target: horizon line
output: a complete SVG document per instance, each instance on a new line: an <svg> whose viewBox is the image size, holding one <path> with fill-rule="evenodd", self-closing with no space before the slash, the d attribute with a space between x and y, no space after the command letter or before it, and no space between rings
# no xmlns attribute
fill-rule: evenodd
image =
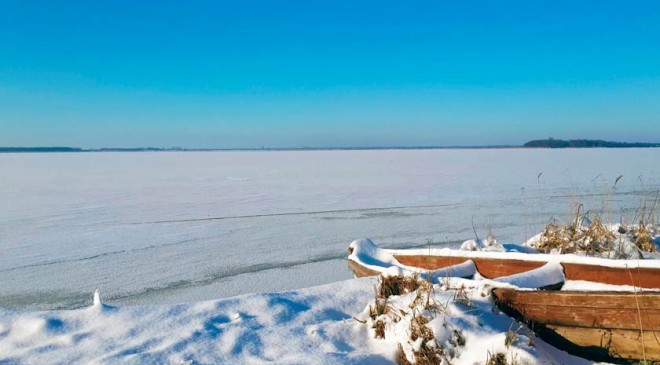
<svg viewBox="0 0 660 365"><path fill-rule="evenodd" d="M522 148L524 145L477 145L473 146L463 145L459 145L443 146L437 145L435 146L359 146L338 147L334 146L326 147L313 147L309 146L299 147L247 147L225 148L192 148L170 147L165 148L157 147L116 147L86 148L63 146L39 146L29 147L25 146L17 147L6 147L0 146L0 152L103 152L187 152L240 151L311 151L334 150L413 150L436 149L489 149Z"/></svg>

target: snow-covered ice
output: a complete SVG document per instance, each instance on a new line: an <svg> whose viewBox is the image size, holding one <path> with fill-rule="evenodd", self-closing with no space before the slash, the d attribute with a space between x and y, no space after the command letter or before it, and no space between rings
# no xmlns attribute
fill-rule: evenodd
<svg viewBox="0 0 660 365"><path fill-rule="evenodd" d="M396 355L391 340L375 340L371 328L356 320L373 299L374 278L346 280L353 275L346 266L346 243L358 237L373 237L384 248L415 248L426 253L444 247L458 248L466 239L473 239L472 248L526 251L524 245L478 240L473 231L485 238L490 230L500 242L524 242L553 218L564 219L574 199L601 213L632 214L642 199L652 199L659 186L651 161L659 160L659 149L509 150L460 150L149 153L0 154L0 363L263 363L392 363ZM456 278L447 283L474 290L476 311L450 307L455 316L444 321L465 331L466 349L452 364L468 364L486 361L488 351L501 351L505 334L513 324L512 319L494 312L487 295L482 297L484 282ZM530 363L590 363L572 357L535 339L535 348L520 347L514 354ZM468 261L453 273L475 271ZM453 295L446 287L437 289L440 298ZM589 287L590 283L570 282L565 284L577 288ZM625 175L613 190L610 185L618 175ZM430 324L442 336L440 322ZM395 264L384 254L379 261ZM409 269L393 266L399 274ZM273 291L314 287L279 293ZM492 281L487 285L512 285Z"/></svg>
<svg viewBox="0 0 660 365"><path fill-rule="evenodd" d="M109 304L167 304L223 298L250 292L286 290L328 283L353 277L345 262L346 243L360 237L372 237L383 247L397 248L420 247L457 247L467 239L474 239L472 221L481 239L491 230L499 242L521 243L542 229L551 218L564 220L576 199L593 211L613 212L610 219L617 222L622 208L631 221L642 197L652 201L659 186L653 161L660 160L660 149L615 149L547 150L508 149L504 150L433 150L218 152L0 154L0 307L30 309L80 308L88 305L89 293L99 288ZM603 206L604 192L612 206ZM624 176L612 190L613 181L620 175Z"/></svg>

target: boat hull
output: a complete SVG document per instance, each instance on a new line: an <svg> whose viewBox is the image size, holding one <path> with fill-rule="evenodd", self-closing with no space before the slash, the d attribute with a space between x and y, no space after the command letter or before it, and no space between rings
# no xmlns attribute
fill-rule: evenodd
<svg viewBox="0 0 660 365"><path fill-rule="evenodd" d="M428 270L435 270L455 265L469 260L473 261L480 274L487 278L494 278L512 275L537 269L546 264L548 260L519 260L515 259L460 256L404 255L396 254L393 256L403 265L416 267ZM565 278L569 280L582 280L614 285L629 285L644 288L660 288L660 269L654 268L634 268L612 267L579 263L562 262Z"/></svg>
<svg viewBox="0 0 660 365"><path fill-rule="evenodd" d="M576 355L600 361L623 360L639 360L660 361L660 292L605 292L561 291L524 291L506 288L500 288L493 291L497 306L506 313L528 323L537 334L547 342Z"/></svg>

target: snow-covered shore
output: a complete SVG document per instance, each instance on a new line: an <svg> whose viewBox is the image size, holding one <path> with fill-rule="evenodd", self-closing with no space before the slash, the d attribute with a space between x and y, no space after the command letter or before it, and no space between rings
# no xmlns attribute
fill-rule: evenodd
<svg viewBox="0 0 660 365"><path fill-rule="evenodd" d="M392 355L369 338L366 327L359 325L351 317L363 309L373 292L372 279L357 279L296 291L277 293L250 294L227 299L175 305L115 307L104 305L75 310L32 312L0 310L0 364L88 364L93 363L114 364L123 363L130 364L143 363L176 364L192 360L193 364L227 364L275 362L282 363L382 363Z"/></svg>
<svg viewBox="0 0 660 365"><path fill-rule="evenodd" d="M90 307L74 310L32 312L0 310L0 364L257 364L267 362L294 364L378 364L396 363L398 343L406 340L405 325L391 329L385 339L376 339L371 326L353 318L359 318L373 301L376 278L361 278L305 289L276 293L251 294L220 300L175 305L115 307L103 304L93 305L90 293ZM454 291L438 288L436 300L447 304L445 313L438 315L433 325L440 328L444 322L461 331L466 344L456 351L453 365L485 363L488 357L498 352L514 357L522 364L591 364L591 362L568 355L536 338L529 339L528 331L518 330L516 343L509 348L505 346L506 333L519 327L517 322L493 309L489 298L469 292L472 308L453 301ZM414 299L411 294L393 297L393 301L403 305Z"/></svg>

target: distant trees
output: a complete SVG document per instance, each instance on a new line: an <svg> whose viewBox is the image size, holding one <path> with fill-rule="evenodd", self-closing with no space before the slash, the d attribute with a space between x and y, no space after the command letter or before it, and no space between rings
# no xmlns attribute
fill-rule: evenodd
<svg viewBox="0 0 660 365"><path fill-rule="evenodd" d="M599 140L589 140L585 139L567 140L555 139L551 137L545 140L533 140L524 144L523 147L530 148L599 148L620 148L643 147L660 147L660 143L641 143L637 142L633 143L621 142L615 142Z"/></svg>

